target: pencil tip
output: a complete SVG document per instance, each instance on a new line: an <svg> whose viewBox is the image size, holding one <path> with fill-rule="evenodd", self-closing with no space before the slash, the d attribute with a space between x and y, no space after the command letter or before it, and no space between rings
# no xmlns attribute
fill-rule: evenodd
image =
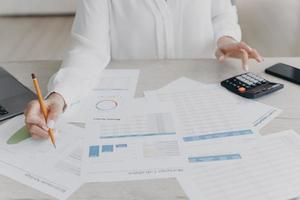
<svg viewBox="0 0 300 200"><path fill-rule="evenodd" d="M31 75L33 80L34 79L36 78L35 74L32 73Z"/></svg>

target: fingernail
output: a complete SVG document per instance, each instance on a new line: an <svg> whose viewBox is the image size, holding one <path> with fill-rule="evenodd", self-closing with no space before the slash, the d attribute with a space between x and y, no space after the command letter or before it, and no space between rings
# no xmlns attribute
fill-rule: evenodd
<svg viewBox="0 0 300 200"><path fill-rule="evenodd" d="M224 56L220 56L219 59L219 61L221 61L225 59L225 57Z"/></svg>
<svg viewBox="0 0 300 200"><path fill-rule="evenodd" d="M246 66L244 67L246 71L249 71L249 66L248 65L244 65Z"/></svg>
<svg viewBox="0 0 300 200"><path fill-rule="evenodd" d="M52 129L54 129L55 125L55 121L51 120L49 120L47 124L48 127Z"/></svg>
<svg viewBox="0 0 300 200"><path fill-rule="evenodd" d="M44 125L43 127L42 125L42 129L45 129L43 130L48 131L49 128L48 127Z"/></svg>

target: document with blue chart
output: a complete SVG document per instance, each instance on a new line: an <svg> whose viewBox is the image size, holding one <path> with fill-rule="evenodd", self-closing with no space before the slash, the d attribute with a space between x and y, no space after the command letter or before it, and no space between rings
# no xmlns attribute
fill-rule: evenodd
<svg viewBox="0 0 300 200"><path fill-rule="evenodd" d="M252 129L252 128L259 129L280 113L279 109L253 101L244 99L228 92L219 86L215 85L206 85L198 82L198 87L196 81L181 78L159 90L145 92L146 98L152 101L156 101L164 103L173 103L175 106L175 116L178 132L180 135L193 134L203 134L229 130ZM181 86L185 83L185 87Z"/></svg>
<svg viewBox="0 0 300 200"><path fill-rule="evenodd" d="M243 142L233 141L230 143L206 144L196 141L186 142L184 155L187 166L186 166L183 174L178 177L179 182L191 200L197 200L201 199L210 200L228 199L233 200L270 200L297 199L300 195L300 139L299 135L292 131L285 131L285 132L274 134ZM198 147L201 143L201 148Z"/></svg>
<svg viewBox="0 0 300 200"><path fill-rule="evenodd" d="M129 112L123 111L119 118L115 120L100 120L94 119L88 124L87 131L87 136L85 140L85 147L83 153L83 162L82 177L85 182L92 182L121 181L147 179L173 177L182 172L182 165L183 161L178 143L173 117L172 110L169 105L153 103L149 102L144 99L138 99L127 108Z"/></svg>

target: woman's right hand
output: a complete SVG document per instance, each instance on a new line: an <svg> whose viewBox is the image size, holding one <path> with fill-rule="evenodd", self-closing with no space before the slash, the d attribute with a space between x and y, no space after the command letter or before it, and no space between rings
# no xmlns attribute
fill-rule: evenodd
<svg viewBox="0 0 300 200"><path fill-rule="evenodd" d="M45 101L45 103L47 107L48 112L48 116L47 121L46 121L40 108L40 104L39 104L38 100L34 100L28 103L28 104L24 112L25 118L25 122L28 130L31 134L33 139L44 139L48 138L48 128L54 128L56 122L58 118L63 112L64 106L65 108L65 103L64 99L60 94L56 93L52 93Z"/></svg>

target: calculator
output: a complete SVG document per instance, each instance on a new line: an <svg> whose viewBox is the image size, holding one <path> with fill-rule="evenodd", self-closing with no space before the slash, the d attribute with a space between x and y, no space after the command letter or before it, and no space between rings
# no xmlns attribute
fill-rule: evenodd
<svg viewBox="0 0 300 200"><path fill-rule="evenodd" d="M228 79L221 82L221 85L230 91L231 91L236 94L243 97L253 99L272 93L281 89L285 86L282 84L271 82L253 73L249 72Z"/></svg>

